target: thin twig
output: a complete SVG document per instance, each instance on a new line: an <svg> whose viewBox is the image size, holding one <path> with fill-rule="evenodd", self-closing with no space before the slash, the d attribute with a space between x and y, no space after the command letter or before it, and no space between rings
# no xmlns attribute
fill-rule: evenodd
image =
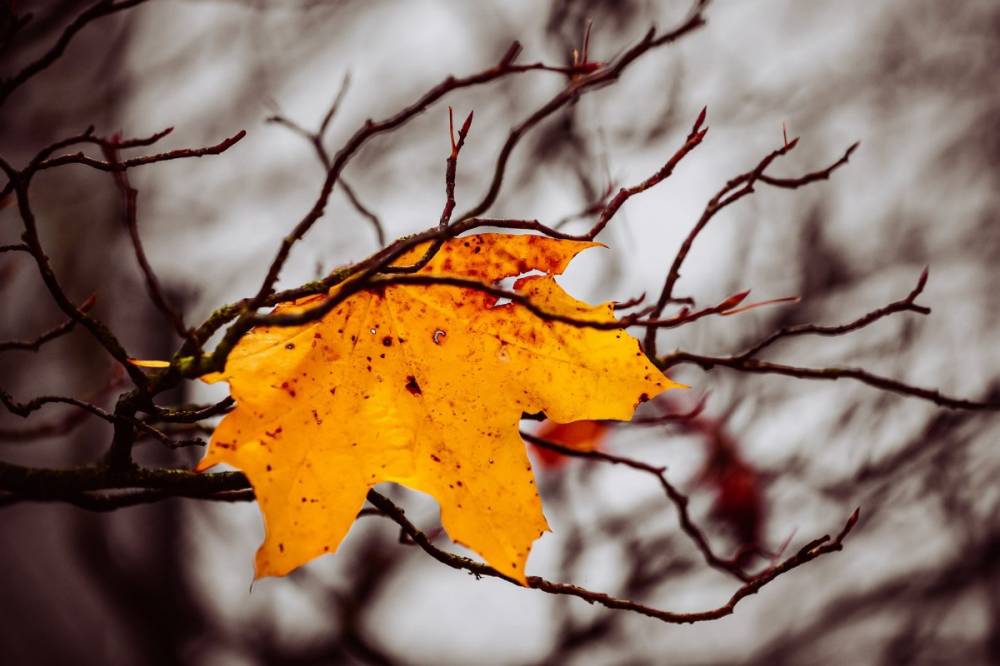
<svg viewBox="0 0 1000 666"><path fill-rule="evenodd" d="M451 150L446 162L445 181L446 201L439 220L438 228L442 230L446 229L450 223L452 214L456 204L455 193L457 165L458 157L470 130L474 113L470 112L459 131L457 141L455 136L452 107L449 107L449 135L451 146ZM443 235L430 244L422 256L413 264L405 266L387 266L383 269L383 273L414 273L422 269L430 261L443 245L444 241Z"/></svg>
<svg viewBox="0 0 1000 666"><path fill-rule="evenodd" d="M938 390L919 387L900 381L874 374L860 368L838 367L815 368L794 366L769 362L751 358L746 359L735 356L711 356L694 354L682 351L678 351L657 359L657 366L664 370L683 364L694 364L708 371L718 366L753 374L775 374L803 379L826 380L852 379L885 391L922 399L946 408L979 411L1000 411L1000 401L987 402L963 399L944 395Z"/></svg>
<svg viewBox="0 0 1000 666"><path fill-rule="evenodd" d="M25 418L46 405L55 404L66 404L93 415L116 426L124 424L134 427L166 443L170 439L154 427L128 416L124 416L118 413L110 413L87 401L64 396L45 395L37 397L25 402L18 402L8 393L0 388L0 403L12 414ZM77 426L76 419L67 419L61 422L19 430L5 430L0 433L0 440L21 442L30 441L46 436L63 434Z"/></svg>
<svg viewBox="0 0 1000 666"><path fill-rule="evenodd" d="M373 137L399 128L424 111L433 104L450 93L460 89L481 85L512 74L537 68L523 68L513 64L521 49L520 44L515 41L496 66L466 77L458 78L451 76L429 90L413 103L391 116L381 121L367 120L333 156L321 189L312 207L285 237L269 267L257 293L250 302L250 310L255 310L263 304L271 293L294 244L305 235L323 215L330 195L343 170L356 153ZM241 325L234 333L242 336Z"/></svg>
<svg viewBox="0 0 1000 666"><path fill-rule="evenodd" d="M676 254L667 274L659 297L652 315L658 316L672 299L674 288L681 274L680 270L695 240L718 212L746 196L754 192L754 186L774 160L788 153L797 145L799 139L793 139L767 155L751 170L732 179L708 202L699 219L685 238ZM850 155L858 146L854 143L846 152L844 156L826 168L805 175L797 179L786 179L778 186L792 188L807 184L823 178L828 178L833 171L846 163ZM649 328L644 339L644 347L651 358L656 356L656 329Z"/></svg>
<svg viewBox="0 0 1000 666"><path fill-rule="evenodd" d="M718 305L664 319L645 318L642 312L631 314L616 320L599 320L576 317L546 310L523 294L471 279L445 275L400 273L369 280L360 280L348 283L334 294L310 308L295 313L269 314L253 316L250 320L254 326L297 326L317 321L350 297L365 291L378 291L393 286L429 286L452 287L477 291L497 299L505 299L525 308L541 320L562 323L577 327L601 330L618 330L632 327L659 328L674 328L691 323L709 315L725 315L742 308L736 307L749 292L742 292L723 301Z"/></svg>
<svg viewBox="0 0 1000 666"><path fill-rule="evenodd" d="M626 201L633 196L649 189L660 183L671 175L679 162L689 153L701 143L708 131L708 127L701 129L706 117L707 108L703 108L697 117L693 126L684 143L658 171L637 185L627 188L621 188L618 192L607 204L601 212L597 221L585 236L589 240L596 238Z"/></svg>
<svg viewBox="0 0 1000 666"><path fill-rule="evenodd" d="M666 468L596 450L584 451L571 448L552 441L541 438L521 430L521 437L536 446L567 456L626 466L649 474L655 477L667 497L676 509L680 526L693 542L701 553L709 566L729 574L744 582L750 581L753 577L742 569L735 558L723 558L716 555L709 544L706 536L691 518L688 509L689 499L666 479Z"/></svg>
<svg viewBox="0 0 1000 666"><path fill-rule="evenodd" d="M153 421L165 423L195 423L202 420L227 413L236 405L235 400L231 397L227 397L216 403L202 406L188 406L176 408L156 408L150 411Z"/></svg>
<svg viewBox="0 0 1000 666"><path fill-rule="evenodd" d="M11 77L0 80L0 107L13 92L31 78L48 68L60 58L75 36L79 32L90 23L102 17L143 4L146 0L124 0L117 2L109 0L99 0L76 17L63 31L58 39L44 54Z"/></svg>
<svg viewBox="0 0 1000 666"><path fill-rule="evenodd" d="M325 172L331 168L332 160L325 146L325 134L332 120L335 116L347 92L350 81L349 71L345 76L333 102L322 119L319 128L316 132L310 132L299 124L279 114L267 118L267 122L281 125L307 140L313 148L316 155ZM378 216L361 202L354 189L344 178L342 174L338 181L342 190L356 211L369 221L375 231L379 247L385 247L386 239L384 228Z"/></svg>
<svg viewBox="0 0 1000 666"><path fill-rule="evenodd" d="M916 286L905 298L869 312L853 321L842 325L826 326L811 324L805 324L785 327L774 332L759 342L737 356L737 358L746 359L753 357L780 340L785 338L805 335L838 336L853 332L865 327L887 316L897 313L907 311L925 315L930 314L931 308L915 304L915 299L922 293L928 278L928 268L925 267L921 273Z"/></svg>
<svg viewBox="0 0 1000 666"><path fill-rule="evenodd" d="M146 256L138 228L137 205L138 191L132 187L125 169L112 172L114 181L122 197L123 221L131 240L133 251L144 277L148 294L155 307L165 316L181 339L186 339L191 335L181 315L168 301L161 284ZM120 164L117 142L113 139L102 145L102 150L109 164L114 165Z"/></svg>
<svg viewBox="0 0 1000 666"><path fill-rule="evenodd" d="M447 94L459 89L483 84L525 70L513 64L521 47L516 41L496 66L465 78L449 77L426 93L418 100L389 118L379 122L368 120L335 155L319 195L311 209L284 239L263 280L260 288L252 300L249 310L253 311L260 307L271 293L293 245L323 216L327 201L335 183L348 162L367 141L378 134L397 129ZM679 28L658 37L653 29L635 46L620 57L615 64L572 80L567 88L514 129L501 151L490 188L480 203L460 217L459 221L478 216L490 206L498 194L507 161L514 147L524 133L548 115L575 99L585 90L594 89L613 82L630 63L647 51L675 40L705 24L702 13L707 3L703 0L696 4L691 16ZM236 327L230 337L242 336L246 331L245 323Z"/></svg>
<svg viewBox="0 0 1000 666"><path fill-rule="evenodd" d="M77 323L76 319L70 318L31 340L19 340L0 342L0 352L15 350L38 352L43 345L72 331ZM79 311L88 312L96 302L96 295L92 294L78 306ZM26 246L23 251L29 251Z"/></svg>
<svg viewBox="0 0 1000 666"><path fill-rule="evenodd" d="M56 304L65 314L85 327L97 341L122 367L136 385L141 388L146 386L148 382L144 374L129 362L129 355L108 327L75 306L64 291L40 242L34 214L30 206L28 192L31 174L19 174L0 159L0 168L6 171L14 185L19 211L24 227L23 240L34 260L45 285Z"/></svg>
<svg viewBox="0 0 1000 666"><path fill-rule="evenodd" d="M35 166L34 172L71 164L84 165L101 171L112 172L119 172L141 166L180 159L197 158L208 156L218 155L228 150L246 136L246 130L241 130L234 135L216 144L200 148L185 148L113 162L94 159L81 152L63 155L43 160Z"/></svg>
<svg viewBox="0 0 1000 666"><path fill-rule="evenodd" d="M763 173L758 180L778 188L796 189L803 186L817 181L829 179L833 172L840 167L847 164L849 159L856 149L860 146L860 142L856 142L849 147L841 158L824 169L817 171L795 178L784 178L769 176Z"/></svg>
<svg viewBox="0 0 1000 666"><path fill-rule="evenodd" d="M844 540L858 520L859 511L855 510L839 534L832 540L827 536L821 537L806 544L792 556L761 573L736 590L726 604L708 611L683 613L660 610L634 601L618 598L573 585L552 582L540 577L532 576L527 577L527 586L552 594L573 596L614 609L631 611L669 623L692 623L713 620L732 614L741 600L755 593L779 576L821 556L828 553L842 550ZM410 539L430 556L451 568L468 571L477 577L488 577L499 578L515 585L521 584L483 563L446 552L434 546L425 534L414 526L406 517L402 509L374 490L370 490L367 497L368 501L401 527Z"/></svg>
<svg viewBox="0 0 1000 666"><path fill-rule="evenodd" d="M703 14L707 1L697 2L688 17L675 29L657 36L655 28L650 29L643 38L614 61L587 74L571 78L569 84L546 103L510 130L508 137L498 155L490 184L486 192L478 203L460 216L459 221L480 216L490 208L498 197L506 172L508 162L514 150L523 137L532 129L558 110L578 99L584 93L604 87L616 81L629 65L646 52L675 41L704 25L705 21Z"/></svg>

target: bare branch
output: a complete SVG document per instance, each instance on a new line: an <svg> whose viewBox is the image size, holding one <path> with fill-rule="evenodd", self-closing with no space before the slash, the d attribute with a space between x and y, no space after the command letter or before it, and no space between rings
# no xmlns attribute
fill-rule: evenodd
<svg viewBox="0 0 1000 666"><path fill-rule="evenodd" d="M116 2L111 0L99 0L75 18L65 29L53 45L40 57L9 78L0 79L0 107L13 92L31 78L49 67L60 58L75 36L79 32L90 23L98 19L145 3L148 0L121 0Z"/></svg>
<svg viewBox="0 0 1000 666"><path fill-rule="evenodd" d="M887 316L900 312L908 311L926 315L932 311L927 307L916 305L915 300L922 292L926 284L928 276L928 268L924 268L914 289L904 298L872 311L853 321L845 324L833 326L826 326L807 324L786 327L774 332L736 357L743 359L747 359L755 356L765 349L783 338L805 335L838 336L853 332L865 327Z"/></svg>
<svg viewBox="0 0 1000 666"><path fill-rule="evenodd" d="M628 458L614 455L595 450L583 451L564 446L522 431L521 437L536 446L567 456L626 466L649 474L655 477L667 497L676 508L679 523L682 529L690 538L702 554L707 564L712 567L729 574L744 582L753 578L739 566L736 558L722 558L716 555L709 544L707 538L698 526L692 521L688 509L689 499L666 479L666 468L655 466Z"/></svg>
<svg viewBox="0 0 1000 666"><path fill-rule="evenodd" d="M0 403L12 414L25 418L34 412L48 404L67 404L90 413L110 423L115 423L115 416L96 406L87 402L70 397L49 395L40 396L26 402L15 401L9 393L0 388Z"/></svg>
<svg viewBox="0 0 1000 666"><path fill-rule="evenodd" d="M350 73L346 72L335 98L322 120L316 135L321 142L332 120L335 116L349 88L350 82Z"/></svg>
<svg viewBox="0 0 1000 666"><path fill-rule="evenodd" d="M221 154L243 139L246 135L246 130L241 130L234 135L216 144L200 148L187 148L113 162L94 159L81 152L69 154L43 160L34 167L33 171L39 171L69 164L77 164L91 167L101 171L112 172L121 172L135 167L179 159L197 158ZM92 137L91 143L98 143L97 139ZM162 134L156 138L162 138Z"/></svg>
<svg viewBox="0 0 1000 666"><path fill-rule="evenodd" d="M227 397L214 404L203 406L190 406L172 409L156 408L150 412L152 416L157 422L174 423L195 423L202 420L227 413L236 405L235 400L231 397Z"/></svg>
<svg viewBox="0 0 1000 666"><path fill-rule="evenodd" d="M660 170L642 182L632 187L620 189L618 193L611 199L601 212L598 220L584 237L590 240L594 239L602 231L624 203L631 197L655 186L670 176L678 163L690 152L701 143L708 131L708 127L701 129L706 117L707 108L703 108L699 114L693 126L684 143L664 165Z"/></svg>
<svg viewBox="0 0 1000 666"><path fill-rule="evenodd" d="M795 178L784 178L774 177L763 174L759 177L760 181L773 186L788 189L796 189L805 185L821 180L828 180L835 170L847 164L849 159L856 149L860 146L860 142L856 142L849 147L841 158L824 169L817 171Z"/></svg>
<svg viewBox="0 0 1000 666"><path fill-rule="evenodd" d="M345 77L339 90L333 102L324 116L319 128L315 133L309 131L297 123L281 115L274 115L268 118L266 122L282 125L309 142L325 172L331 168L331 158L325 146L324 136L328 127L346 94L350 80L349 72ZM384 247L386 243L384 228L379 218L366 206L361 202L352 186L341 176L338 181L342 190L354 208L371 223L376 234L379 247Z"/></svg>
<svg viewBox="0 0 1000 666"><path fill-rule="evenodd" d="M16 244L0 245L0 253L8 253L21 252L29 254L32 253L30 249L26 244Z"/></svg>
<svg viewBox="0 0 1000 666"><path fill-rule="evenodd" d="M129 234L137 261L144 276L148 294L155 307L163 313L181 339L190 337L190 332L185 324L182 316L167 300L160 282L147 259L138 230L137 207L138 191L132 187L125 170L114 171L114 181L122 197L123 221ZM117 142L113 139L102 144L102 149L109 164L113 166L120 164Z"/></svg>
<svg viewBox="0 0 1000 666"><path fill-rule="evenodd" d="M726 299L717 305L693 312L684 312L674 317L663 319L645 319L643 312L634 313L617 320L605 320L577 317L549 311L539 306L523 294L475 280L445 275L393 273L385 277L354 281L346 284L334 294L310 308L296 313L258 315L249 320L256 326L296 326L317 321L353 295L365 291L375 291L398 285L423 286L441 286L467 289L483 293L496 299L505 299L523 307L542 320L562 323L582 328L590 328L598 330L617 330L636 326L656 329L678 327L710 315L725 315L745 310L752 306L736 307L750 292L742 292ZM785 298L763 303L784 302Z"/></svg>
<svg viewBox="0 0 1000 666"><path fill-rule="evenodd" d="M757 164L755 168L732 179L708 202L701 216L682 243L672 263L653 312L654 316L660 315L673 295L673 289L680 276L680 270L695 240L716 214L728 206L754 191L753 185L766 168L777 158L784 155L795 147L797 140L793 140L768 154ZM645 343L646 352L654 357L656 348L656 331L651 329L646 332Z"/></svg>
<svg viewBox="0 0 1000 666"><path fill-rule="evenodd" d="M0 352L15 350L38 352L44 344L71 332L77 324L77 320L71 318L30 340L0 342ZM80 312L88 312L96 302L96 295L93 294L77 307ZM23 251L30 252L26 246Z"/></svg>
<svg viewBox="0 0 1000 666"><path fill-rule="evenodd" d="M54 301L65 314L85 327L92 335L124 369L135 384L140 387L144 387L148 384L145 375L129 362L129 355L115 336L104 324L77 308L70 300L61 286L41 245L33 212L30 206L28 195L30 175L26 176L12 171L7 163L0 163L15 184L15 189L19 211L25 230L22 237L36 263L43 281Z"/></svg>
<svg viewBox="0 0 1000 666"><path fill-rule="evenodd" d="M976 401L947 396L936 390L919 387L871 373L859 368L841 368L837 367L815 368L792 366L762 361L752 358L742 358L735 356L707 356L678 351L657 359L657 366L664 370L682 364L694 364L707 371L717 366L754 374L775 374L804 379L827 380L852 379L885 391L922 399L946 408L980 411L1000 411L1000 400Z"/></svg>
<svg viewBox="0 0 1000 666"><path fill-rule="evenodd" d="M342 176L338 181L340 188L356 211L368 220L375 232L377 241L379 247L384 247L386 243L386 237L384 228L378 216L362 203L356 193L353 186Z"/></svg>
<svg viewBox="0 0 1000 666"><path fill-rule="evenodd" d="M682 243L670 267L653 314L658 317L673 297L673 290L680 276L680 270L695 240L717 213L733 203L754 192L754 186L774 160L788 153L797 145L798 139L793 139L764 157L755 168L732 179L708 202L701 216ZM835 169L844 164L858 144L854 144L840 160L821 170L795 179L784 179L783 187L795 188L829 176ZM656 330L648 329L644 341L645 348L651 357L656 356Z"/></svg>
<svg viewBox="0 0 1000 666"><path fill-rule="evenodd" d="M421 96L418 100L382 121L367 120L333 157L321 190L312 207L285 238L270 265L259 290L250 303L249 311L255 310L263 304L271 293L292 247L323 215L330 195L343 170L359 149L375 136L398 129L448 94L457 90L484 84L512 74L543 68L532 66L518 66L513 63L520 50L520 45L515 42L496 66L472 75L460 78L450 76Z"/></svg>
<svg viewBox="0 0 1000 666"><path fill-rule="evenodd" d="M446 172L445 176L446 192L446 202L437 227L441 230L448 228L455 205L455 186L458 157L470 129L474 114L471 111L459 131L457 141L454 133L453 112L449 106L449 136L451 144L451 151L446 161ZM383 269L383 273L414 273L422 269L442 247L445 236L441 236L431 243L420 259L408 266L387 266Z"/></svg>
<svg viewBox="0 0 1000 666"><path fill-rule="evenodd" d="M251 486L242 472L223 472L203 474L181 469L148 469L133 467L120 474L114 474L109 467L102 465L55 470L27 467L0 462L0 490L21 494L37 499L66 497L80 493L103 490L123 490L142 488L205 494L216 492L246 490Z"/></svg>
<svg viewBox="0 0 1000 666"><path fill-rule="evenodd" d="M480 202L460 216L459 221L480 216L488 210L497 199L505 176L507 164L514 150L520 141L529 131L555 112L576 100L584 93L604 87L616 81L631 63L648 51L675 41L704 25L705 21L703 14L707 2L702 1L697 3L687 19L675 29L657 36L655 28L648 31L642 40L622 54L616 61L584 75L571 78L568 86L512 129L498 156L490 185Z"/></svg>
<svg viewBox="0 0 1000 666"><path fill-rule="evenodd" d="M689 411L678 413L667 413L649 417L635 417L631 421L620 423L623 426L654 426L665 425L675 423L681 423L695 419L703 412L706 405L708 394L706 393L700 397L694 406Z"/></svg>
<svg viewBox="0 0 1000 666"><path fill-rule="evenodd" d="M857 522L860 511L855 510L840 533L832 540L827 536L821 537L806 544L792 556L778 564L769 568L740 587L723 606L703 612L681 613L661 610L636 602L589 590L573 585L552 582L539 577L531 576L527 578L527 586L552 594L574 596L591 603L597 603L608 608L631 611L669 623L685 624L713 620L732 614L741 600L757 592L777 577L825 554L843 549L843 541ZM406 518L403 510L374 490L370 490L367 497L368 501L401 527L410 539L433 558L452 568L467 571L478 577L488 577L499 578L515 585L519 583L485 564L460 556L449 553L438 548Z"/></svg>

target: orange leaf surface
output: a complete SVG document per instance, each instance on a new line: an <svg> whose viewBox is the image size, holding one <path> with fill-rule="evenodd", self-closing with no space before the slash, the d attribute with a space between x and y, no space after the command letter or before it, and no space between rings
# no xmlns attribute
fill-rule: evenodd
<svg viewBox="0 0 1000 666"><path fill-rule="evenodd" d="M609 429L607 425L599 421L589 420L583 420L566 423L559 423L552 421L545 421L536 434L539 438L552 442L580 451L593 451L599 449L607 434ZM534 445L534 450L538 460L543 466L552 469L557 469L565 463L567 457L559 452Z"/></svg>
<svg viewBox="0 0 1000 666"><path fill-rule="evenodd" d="M479 553L491 566L521 582L532 543L548 528L518 425L522 413L544 411L551 420L629 419L638 403L676 385L660 373L641 352L637 341L622 330L601 330L542 320L518 303L502 304L479 290L440 285L393 285L352 295L318 322L294 327L259 327L245 336L230 355L225 370L211 379L228 381L237 406L219 423L199 470L226 462L244 471L253 486L265 520L266 537L256 556L256 576L282 575L324 553L335 551L364 503L367 491L379 482L392 481L432 495L440 504L442 524L451 538ZM553 280L577 253L596 244L525 235L484 234L449 240L419 273L469 278L488 284L531 271L543 273L520 278L513 289L544 310L590 321L613 321L612 304L592 306L573 299ZM308 309L324 296L278 305L275 312L291 313ZM422 245L397 261L401 265L413 264L427 249Z"/></svg>

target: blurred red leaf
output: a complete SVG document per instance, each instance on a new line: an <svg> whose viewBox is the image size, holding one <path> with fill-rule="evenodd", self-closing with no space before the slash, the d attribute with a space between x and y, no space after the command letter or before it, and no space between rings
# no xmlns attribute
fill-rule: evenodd
<svg viewBox="0 0 1000 666"><path fill-rule="evenodd" d="M562 424L549 421L545 421L537 433L537 437L580 451L592 451L600 448L608 432L608 426L601 421L587 420L583 420ZM567 456L543 447L531 445L533 451L542 467L548 469L560 469L567 460Z"/></svg>

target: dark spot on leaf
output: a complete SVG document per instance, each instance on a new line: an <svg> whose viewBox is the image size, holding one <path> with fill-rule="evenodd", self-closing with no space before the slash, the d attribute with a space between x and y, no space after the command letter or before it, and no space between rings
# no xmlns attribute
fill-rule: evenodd
<svg viewBox="0 0 1000 666"><path fill-rule="evenodd" d="M285 347L287 350L291 350L295 349L295 344L293 343L289 343L285 345Z"/></svg>
<svg viewBox="0 0 1000 666"><path fill-rule="evenodd" d="M413 396L422 395L422 391L414 376L409 374L405 387Z"/></svg>
<svg viewBox="0 0 1000 666"><path fill-rule="evenodd" d="M283 553L284 551L284 547L283 543L279 543L278 545L279 551Z"/></svg>
<svg viewBox="0 0 1000 666"><path fill-rule="evenodd" d="M440 345L442 338L446 337L447 333L441 329L436 329L432 335L432 339L435 344Z"/></svg>
<svg viewBox="0 0 1000 666"><path fill-rule="evenodd" d="M430 454L430 458L435 462L440 463L441 461L439 457L438 457L434 454Z"/></svg>
<svg viewBox="0 0 1000 666"><path fill-rule="evenodd" d="M393 343L392 337L390 336L385 336L382 340L382 344L387 347L391 346Z"/></svg>

